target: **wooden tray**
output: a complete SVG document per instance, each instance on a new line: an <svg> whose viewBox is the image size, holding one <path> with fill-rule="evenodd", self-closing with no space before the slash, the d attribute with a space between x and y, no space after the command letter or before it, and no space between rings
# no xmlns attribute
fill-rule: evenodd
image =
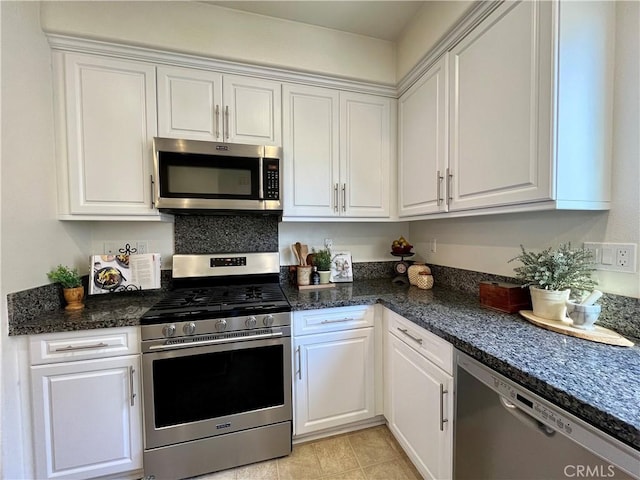
<svg viewBox="0 0 640 480"><path fill-rule="evenodd" d="M298 288L300 290L313 290L322 289L335 288L335 284L333 283L327 283L329 284L308 285L299 285Z"/></svg>
<svg viewBox="0 0 640 480"><path fill-rule="evenodd" d="M532 323L543 328L559 333L601 343L613 345L631 347L634 343L615 332L606 328L595 325L592 330L586 330L577 328L568 323L556 320L551 320L535 316L531 310L521 310L519 313L526 319Z"/></svg>

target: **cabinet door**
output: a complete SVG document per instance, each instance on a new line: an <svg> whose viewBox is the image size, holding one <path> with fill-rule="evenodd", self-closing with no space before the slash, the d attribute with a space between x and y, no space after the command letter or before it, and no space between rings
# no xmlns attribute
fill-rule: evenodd
<svg viewBox="0 0 640 480"><path fill-rule="evenodd" d="M445 178L448 161L448 145L447 106L448 98L446 57L443 57L421 77L419 81L400 97L398 107L399 114L398 203L398 213L400 217L441 212L447 210Z"/></svg>
<svg viewBox="0 0 640 480"><path fill-rule="evenodd" d="M276 82L248 77L236 76L223 76L224 132L224 142L282 146L281 107L281 84Z"/></svg>
<svg viewBox="0 0 640 480"><path fill-rule="evenodd" d="M283 151L285 160L284 169L285 181L284 216L333 216L338 215L339 149L339 103L337 90L293 85L284 85L284 111L283 126L285 134Z"/></svg>
<svg viewBox="0 0 640 480"><path fill-rule="evenodd" d="M37 477L43 479L83 479L134 471L142 468L142 430L139 388L140 356L125 356L112 358L35 366L31 368L33 398L36 465Z"/></svg>
<svg viewBox="0 0 640 480"><path fill-rule="evenodd" d="M453 378L441 370L393 335L387 333L386 359L385 399L390 404L385 407L389 428L419 471L426 479L443 479L452 478L453 421Z"/></svg>
<svg viewBox="0 0 640 480"><path fill-rule="evenodd" d="M222 141L222 74L201 70L159 66L157 71L158 105L158 133L160 137L181 138L209 141Z"/></svg>
<svg viewBox="0 0 640 480"><path fill-rule="evenodd" d="M296 337L294 343L294 377L295 387L294 429L296 436L371 418L375 416L374 363L374 329L371 327L354 330Z"/></svg>
<svg viewBox="0 0 640 480"><path fill-rule="evenodd" d="M550 125L551 86L552 82L550 32L545 30L553 2L507 2L498 8L466 37L451 50L449 58L450 88L450 174L450 210L455 210L521 203L551 198Z"/></svg>
<svg viewBox="0 0 640 480"><path fill-rule="evenodd" d="M141 215L158 214L151 204L152 139L156 131L156 105L155 68L150 64L79 54L65 54L65 78L68 168L69 210L71 214L122 215Z"/></svg>
<svg viewBox="0 0 640 480"><path fill-rule="evenodd" d="M349 217L389 217L389 195L391 179L391 163L394 145L392 140L391 121L392 100L384 97L344 92L340 92L340 214Z"/></svg>

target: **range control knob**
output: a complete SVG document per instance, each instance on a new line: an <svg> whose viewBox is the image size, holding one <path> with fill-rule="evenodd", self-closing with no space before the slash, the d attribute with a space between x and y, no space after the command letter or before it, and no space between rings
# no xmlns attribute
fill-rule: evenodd
<svg viewBox="0 0 640 480"><path fill-rule="evenodd" d="M169 324L171 325L165 325L162 330L163 335L166 337L172 337L174 336L176 332L176 328L174 324Z"/></svg>
<svg viewBox="0 0 640 480"><path fill-rule="evenodd" d="M221 319L216 322L215 327L218 332L221 332L225 330L227 325L227 321L225 319Z"/></svg>
<svg viewBox="0 0 640 480"><path fill-rule="evenodd" d="M266 315L263 319L263 323L266 327L270 327L272 326L274 322L274 318L273 315Z"/></svg>
<svg viewBox="0 0 640 480"><path fill-rule="evenodd" d="M190 322L183 325L183 333L186 335L192 335L195 333L196 327L196 326L194 322Z"/></svg>
<svg viewBox="0 0 640 480"><path fill-rule="evenodd" d="M255 316L251 316L246 319L245 324L247 328L255 328L257 324L257 320L256 320Z"/></svg>

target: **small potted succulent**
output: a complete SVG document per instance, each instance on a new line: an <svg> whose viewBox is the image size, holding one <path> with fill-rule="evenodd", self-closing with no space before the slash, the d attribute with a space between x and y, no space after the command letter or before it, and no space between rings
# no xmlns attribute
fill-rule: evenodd
<svg viewBox="0 0 640 480"><path fill-rule="evenodd" d="M64 310L71 311L76 311L84 308L83 300L84 296L84 288L82 284L82 280L76 269L71 269L63 265L59 265L50 271L47 275L52 282L59 283L63 289L63 295L67 304Z"/></svg>
<svg viewBox="0 0 640 480"><path fill-rule="evenodd" d="M314 252L313 261L314 266L316 266L320 275L320 284L328 284L330 279L331 271L331 264L332 260L330 251L327 249L322 249Z"/></svg>
<svg viewBox="0 0 640 480"><path fill-rule="evenodd" d="M597 283L590 275L595 270L591 251L583 249L571 249L571 243L559 245L555 250L550 247L538 253L527 252L521 244L522 253L508 261L520 261L523 265L514 269L517 278L524 281L523 287L529 286L531 294L534 315L551 320L566 320L566 303L571 293L575 297L579 297L586 291L591 291Z"/></svg>

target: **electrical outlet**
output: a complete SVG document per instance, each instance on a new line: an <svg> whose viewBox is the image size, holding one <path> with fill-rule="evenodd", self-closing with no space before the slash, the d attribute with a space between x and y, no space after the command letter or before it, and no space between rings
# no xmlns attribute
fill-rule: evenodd
<svg viewBox="0 0 640 480"><path fill-rule="evenodd" d="M105 254L112 255L116 255L120 252L118 252L119 248L119 242L115 241L105 241L104 244L103 253Z"/></svg>
<svg viewBox="0 0 640 480"><path fill-rule="evenodd" d="M333 247L333 240L330 238L325 238L324 241L325 248L331 250Z"/></svg>
<svg viewBox="0 0 640 480"><path fill-rule="evenodd" d="M144 254L148 253L148 242L146 241L137 241L136 244L136 253L139 254Z"/></svg>
<svg viewBox="0 0 640 480"><path fill-rule="evenodd" d="M619 272L632 273L636 272L637 254L637 244L607 243L585 242L583 247L592 252L596 270L615 271Z"/></svg>
<svg viewBox="0 0 640 480"><path fill-rule="evenodd" d="M437 243L436 238L434 238L431 240L430 247L430 252L432 253L436 253L437 249Z"/></svg>

